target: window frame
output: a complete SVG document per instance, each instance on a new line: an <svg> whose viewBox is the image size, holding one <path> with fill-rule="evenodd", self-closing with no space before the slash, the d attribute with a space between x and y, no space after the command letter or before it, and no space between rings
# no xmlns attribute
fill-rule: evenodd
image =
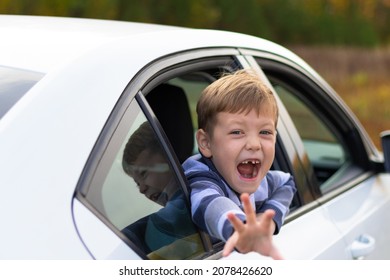
<svg viewBox="0 0 390 280"><path fill-rule="evenodd" d="M366 140L365 134L360 124L348 108L338 96L324 80L309 68L307 69L284 58L268 53L263 53L251 50L241 50L242 53L248 55L251 64L261 68L266 77L273 75L284 81L288 84L305 92L311 92L309 97L312 104L322 110L318 110L322 116L329 120L331 126L337 133L341 131L341 137L351 157L352 164L349 170L351 176L347 176L343 180L328 189L326 193L321 193L319 183L314 186L310 186L317 199L324 200L322 197L326 197L326 202L332 197L354 186L357 181L361 181L371 175L375 168L376 163L370 159L376 157L375 149ZM298 151L303 144L301 137L292 140ZM281 114L281 119L285 119L287 123L292 121L288 113L286 114ZM362 151L361 153L351 153L357 150ZM294 124L294 131L296 129Z"/></svg>
<svg viewBox="0 0 390 280"><path fill-rule="evenodd" d="M327 133L335 140L338 145L342 148L343 152L345 151L349 152L349 150L342 135L339 131L329 119L326 113L321 112L311 101L305 94L290 85L284 81L282 81L278 78L268 75L267 78L269 78L272 84L276 84L281 87L297 100L299 104L303 106L312 116L316 118L316 122L321 125L325 128ZM345 162L338 168L343 168L344 166L349 164L349 159L350 155L348 152L345 156ZM305 146L305 148L308 154L309 160L312 160L310 154ZM306 138L304 138L300 135L302 142L306 141ZM297 129L299 133L302 133L299 131L303 128ZM318 182L318 177L317 181L321 186L322 189L322 184ZM312 164L313 168L316 165Z"/></svg>

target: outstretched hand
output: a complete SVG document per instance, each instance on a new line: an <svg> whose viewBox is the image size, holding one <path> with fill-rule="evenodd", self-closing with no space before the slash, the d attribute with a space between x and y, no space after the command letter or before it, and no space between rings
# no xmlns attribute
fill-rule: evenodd
<svg viewBox="0 0 390 280"><path fill-rule="evenodd" d="M234 228L234 232L231 237L227 240L222 253L224 257L228 256L235 248L242 253L247 253L253 251L277 260L283 259L277 248L273 244L272 240L275 227L273 219L275 212L272 210L267 210L263 213L257 216L250 202L248 194L244 193L241 196L241 200L243 204L246 217L246 222L245 224L232 213L228 213L228 218Z"/></svg>

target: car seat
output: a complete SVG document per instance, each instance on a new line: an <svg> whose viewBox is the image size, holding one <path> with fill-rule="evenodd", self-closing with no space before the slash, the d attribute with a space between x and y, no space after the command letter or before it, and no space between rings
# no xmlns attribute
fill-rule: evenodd
<svg viewBox="0 0 390 280"><path fill-rule="evenodd" d="M177 86L169 84L160 84L149 92L146 96L148 102L164 130L180 162L183 163L187 158L193 154L194 144L194 130L191 115L187 98L183 89Z"/></svg>

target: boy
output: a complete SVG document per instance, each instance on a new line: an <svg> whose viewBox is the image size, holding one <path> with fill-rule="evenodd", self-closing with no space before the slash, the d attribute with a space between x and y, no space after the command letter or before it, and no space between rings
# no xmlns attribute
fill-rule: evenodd
<svg viewBox="0 0 390 280"><path fill-rule="evenodd" d="M266 256L281 260L281 255L272 243L272 235L278 233L286 215L296 189L291 175L280 171L269 171L275 156L276 130L278 115L278 108L273 94L254 73L241 70L225 76L208 86L202 93L197 105L198 123L199 127L196 136L200 154L191 157L182 164L191 189L191 207L193 220L201 229L207 232L212 236L226 242L222 255L227 257L234 248L243 253L254 251Z"/></svg>

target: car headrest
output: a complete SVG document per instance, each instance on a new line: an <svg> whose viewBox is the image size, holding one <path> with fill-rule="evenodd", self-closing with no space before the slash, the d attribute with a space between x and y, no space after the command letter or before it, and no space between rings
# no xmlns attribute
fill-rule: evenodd
<svg viewBox="0 0 390 280"><path fill-rule="evenodd" d="M176 153L178 158L181 163L193 154L194 143L194 130L191 115L187 98L183 89L177 86L166 84L160 84L147 94L146 98L163 128L172 146Z"/></svg>

